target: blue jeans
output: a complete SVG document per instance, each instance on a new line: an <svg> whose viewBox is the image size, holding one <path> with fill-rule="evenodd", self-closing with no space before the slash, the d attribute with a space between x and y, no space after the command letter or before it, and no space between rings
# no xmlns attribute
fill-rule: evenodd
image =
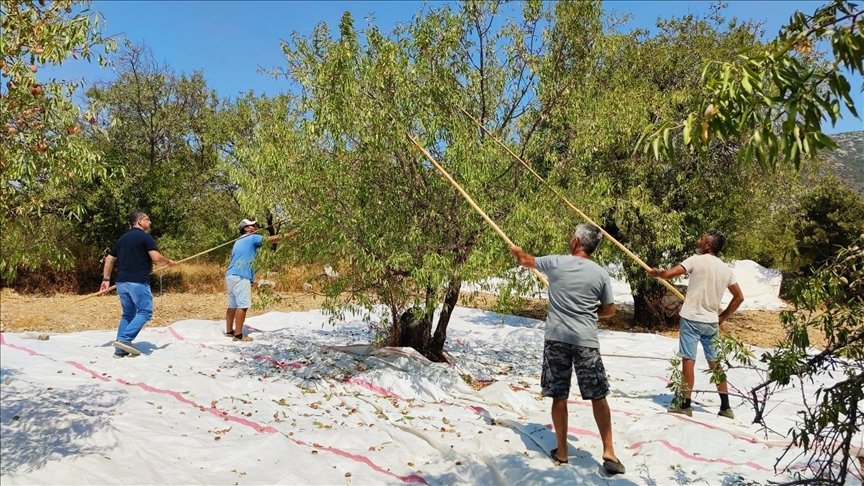
<svg viewBox="0 0 864 486"><path fill-rule="evenodd" d="M678 355L683 358L695 360L696 358L698 343L701 342L707 361L713 362L717 360L717 354L714 342L718 337L718 333L719 327L717 323L705 323L686 319L682 317L680 320L679 335L679 350Z"/></svg>
<svg viewBox="0 0 864 486"><path fill-rule="evenodd" d="M130 282L117 282L116 287L122 310L122 315L118 325L117 340L127 343L131 343L139 333L146 323L151 319L153 312L153 299L149 284Z"/></svg>

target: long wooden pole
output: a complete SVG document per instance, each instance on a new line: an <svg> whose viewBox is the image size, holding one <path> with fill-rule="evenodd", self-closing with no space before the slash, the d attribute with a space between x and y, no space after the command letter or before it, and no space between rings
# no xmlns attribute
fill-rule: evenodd
<svg viewBox="0 0 864 486"><path fill-rule="evenodd" d="M590 224L598 228L604 236L647 271L651 269L647 264L607 232L599 225L583 212L574 205L562 194L553 186L545 181L529 164L516 154L506 145L495 137L488 129L461 106L457 107L480 128L485 133L499 145L505 149L511 156L519 162L544 185L560 198L568 207L584 219ZM670 282L658 278L659 282L669 289L671 292L683 301L685 299L684 295L673 286Z"/></svg>
<svg viewBox="0 0 864 486"><path fill-rule="evenodd" d="M493 229L498 235L502 237L509 246L516 246L500 228L476 203L471 197L450 175L435 159L424 147L420 145L410 133L406 132L407 137L424 155L436 168L457 190L466 200L469 204ZM548 281L545 276L533 267L531 270L543 284L544 286L548 287Z"/></svg>
<svg viewBox="0 0 864 486"><path fill-rule="evenodd" d="M244 234L239 237L188 257L178 261L173 265L167 265L154 269L151 273L155 273L173 266L178 265L198 257L206 254L230 244L250 235L248 234ZM75 302L81 302L90 298L107 293L115 289L117 285L113 285L103 290L101 290L84 296ZM286 235L288 236L296 234L297 230L295 230ZM267 229L265 228L261 228L254 233Z"/></svg>

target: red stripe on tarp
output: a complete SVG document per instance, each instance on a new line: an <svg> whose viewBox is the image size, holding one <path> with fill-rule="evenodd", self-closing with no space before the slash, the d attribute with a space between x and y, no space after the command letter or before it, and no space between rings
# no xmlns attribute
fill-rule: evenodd
<svg viewBox="0 0 864 486"><path fill-rule="evenodd" d="M732 466L746 466L756 470L765 471L769 471L771 470L757 463L750 461L743 463L738 463L725 459L715 459L702 457L691 454L679 447L674 445L663 439L652 441L639 441L629 446L628 449L637 449L650 442L656 442L662 444L668 449L688 459L699 462L717 463L726 464Z"/></svg>

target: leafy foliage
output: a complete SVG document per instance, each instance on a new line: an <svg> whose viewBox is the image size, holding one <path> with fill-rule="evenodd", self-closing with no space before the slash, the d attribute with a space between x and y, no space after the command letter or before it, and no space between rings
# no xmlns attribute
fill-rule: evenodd
<svg viewBox="0 0 864 486"><path fill-rule="evenodd" d="M790 430L795 445L800 445L809 453L807 470L812 472L811 481L816 483L843 484L850 468L854 468L850 450L852 440L864 427L864 290L864 233L855 243L840 251L808 280L799 282L788 294L796 309L783 312L781 319L788 331L788 337L774 353L766 353L760 360L768 365L768 380L751 391L757 411L755 421L763 424L769 399L760 400L758 392L772 386L788 386L792 381L811 382L818 377L841 376L833 385L820 387L812 398L805 396L806 408L799 413L801 422ZM827 337L826 349L814 354L810 352L808 329L816 329Z"/></svg>
<svg viewBox="0 0 864 486"><path fill-rule="evenodd" d="M739 52L756 49L755 25L727 22L717 13L701 18L691 16L659 21L660 32L654 37L640 31L624 35L611 33L600 45L582 76L583 84L556 99L545 143L559 151L547 157L551 168L548 176L589 210L606 230L650 264L659 266L676 264L689 255L698 236L712 226L729 234L731 243L752 230L752 221L768 208L780 208L783 196L776 187L793 187L794 174L781 171L764 182L754 167L739 168L736 163L737 143L714 141L708 154L693 154L678 146L671 157L657 160L629 150L646 121L684 116L688 106L696 100L700 84L699 69L705 58L733 59ZM625 274L634 291L635 317L641 324L654 325L676 322L675 316L661 305L665 290L634 263L615 254L615 260L623 260ZM728 249L732 255L745 248L732 246Z"/></svg>
<svg viewBox="0 0 864 486"><path fill-rule="evenodd" d="M864 12L857 5L846 0L834 0L814 11L812 15L796 12L774 41L758 52L743 52L735 59L708 63L703 70L703 93L701 99L689 106L700 107L683 117L663 117L651 125L641 145L657 159L671 156L677 142L671 133L681 131L683 146L700 153L710 152L712 140L736 140L742 145L737 157L745 164L755 160L761 168L774 168L778 162L799 167L802 156L814 158L818 151L837 147L835 142L822 131L822 124L829 120L834 125L840 115L842 103L854 116L858 115L852 88L844 73L864 73ZM816 46L824 41L830 45L829 61L818 63Z"/></svg>
<svg viewBox="0 0 864 486"><path fill-rule="evenodd" d="M114 40L101 36L101 17L84 8L85 2L62 0L48 3L27 0L2 2L2 41L0 47L3 88L0 94L0 119L5 125L0 132L0 173L3 177L0 195L0 222L3 253L0 259L0 278L8 282L14 278L19 268L37 268L43 265L69 266L72 261L70 250L65 243L71 231L71 221L82 218L83 204L69 193L69 188L106 174L105 166L82 135L83 127L94 120L89 112L82 114L71 98L79 84L45 78L45 68L66 63L70 58L91 60L94 56L105 65L104 53L115 48ZM56 231L48 235L37 229L43 216L57 223L49 225Z"/></svg>
<svg viewBox="0 0 864 486"><path fill-rule="evenodd" d="M526 212L526 203L549 197L537 192L534 183L515 174L493 144L486 144L470 121L454 112L456 106L467 108L497 133L526 147L539 127L539 104L534 95L540 72L550 72L549 87L560 91L570 77L560 74L565 63L574 61L560 57L563 49L577 50L591 41L586 28L564 31L551 24L552 11L538 2L525 3L521 20L498 21L498 2L467 2L456 12L447 7L429 10L387 36L371 25L360 38L348 13L343 17L336 34L320 24L309 39L297 37L282 46L289 66L283 74L298 82L300 98L263 100L248 107L256 120L251 138L236 149L232 173L240 185L244 207L262 207L268 203L305 226L296 251L302 259L337 262L348 270L327 281L326 290L335 314L357 304L370 308L382 303L387 307L394 343L400 339L400 317L412 307L428 320L439 305L444 304L427 355L441 360L448 319L458 299L463 279L478 279L501 272L513 262L503 245L407 140L406 133L415 135L495 220L503 221L516 212L535 223L533 241L542 241L559 223L545 223L542 214ZM599 5L590 3L556 5L573 26L599 21ZM519 237L530 232L511 224L507 231Z"/></svg>
<svg viewBox="0 0 864 486"><path fill-rule="evenodd" d="M98 116L104 126L101 132L92 136L93 145L110 165L108 175L78 189L78 197L87 204L89 219L77 229L81 237L105 249L128 227L124 217L132 210L146 211L153 220L153 235L160 239L160 248L167 254L176 256L196 252L215 245L235 236L235 226L240 217L239 209L232 197L233 187L219 165L219 150L225 139L217 124L218 100L201 73L177 74L155 62L148 48L127 43L114 62L118 75L115 81L90 88L87 93L89 100L100 107Z"/></svg>
<svg viewBox="0 0 864 486"><path fill-rule="evenodd" d="M839 248L848 247L864 232L864 197L855 192L835 179L829 178L810 191L802 198L801 209L793 225L797 243L797 267L807 275L814 269L821 266L834 256Z"/></svg>

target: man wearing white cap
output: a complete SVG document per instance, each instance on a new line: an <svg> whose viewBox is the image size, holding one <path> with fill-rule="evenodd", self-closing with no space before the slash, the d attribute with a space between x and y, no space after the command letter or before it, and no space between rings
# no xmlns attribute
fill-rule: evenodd
<svg viewBox="0 0 864 486"><path fill-rule="evenodd" d="M251 304L251 286L254 281L254 271L251 264L265 239L262 235L254 234L257 230L257 220L243 219L239 224L239 230L242 237L234 243L226 275L227 299L228 303L226 315L226 330L225 335L231 337L236 341L252 341L251 337L242 333L247 311ZM276 241L289 235L276 235L265 238L269 241Z"/></svg>

